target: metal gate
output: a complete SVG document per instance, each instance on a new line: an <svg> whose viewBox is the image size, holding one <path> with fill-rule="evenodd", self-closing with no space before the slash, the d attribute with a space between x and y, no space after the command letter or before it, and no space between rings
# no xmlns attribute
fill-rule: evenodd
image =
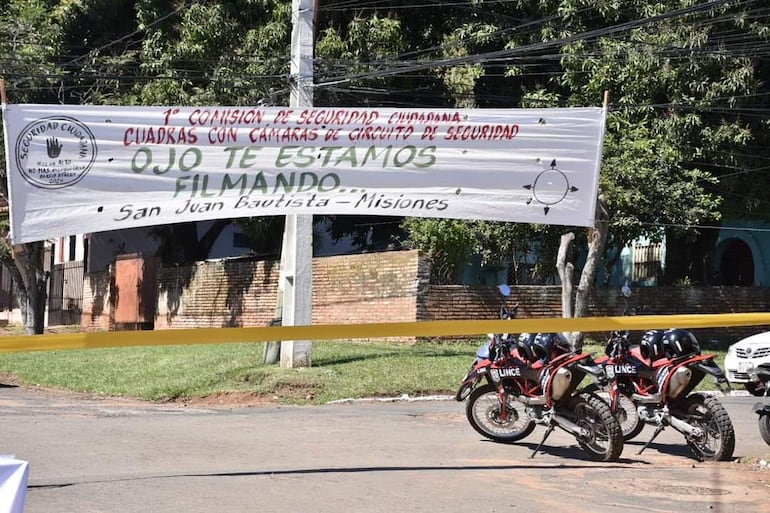
<svg viewBox="0 0 770 513"><path fill-rule="evenodd" d="M77 324L81 323L84 261L72 261L66 263L53 265L51 269L49 288L48 311L48 326Z"/></svg>

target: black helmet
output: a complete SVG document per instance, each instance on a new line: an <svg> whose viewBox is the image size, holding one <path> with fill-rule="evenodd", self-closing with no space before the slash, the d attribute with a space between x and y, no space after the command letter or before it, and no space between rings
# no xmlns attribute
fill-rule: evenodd
<svg viewBox="0 0 770 513"><path fill-rule="evenodd" d="M698 341L690 331L682 329L672 329L667 331L663 334L662 341L663 349L669 357L675 357L692 354L700 354L700 347Z"/></svg>
<svg viewBox="0 0 770 513"><path fill-rule="evenodd" d="M643 334L639 345L640 352L643 357L652 361L656 360L665 356L665 352L662 343L662 339L664 334L664 330L649 330Z"/></svg>
<svg viewBox="0 0 770 513"><path fill-rule="evenodd" d="M554 349L558 350L560 352L569 352L571 348L568 340L560 333L539 333L535 338L532 344L534 356L538 359L546 359L550 358Z"/></svg>
<svg viewBox="0 0 770 513"><path fill-rule="evenodd" d="M523 358L526 362L531 363L537 360L533 352L533 342L537 334L521 333L516 342L516 348L521 358Z"/></svg>
<svg viewBox="0 0 770 513"><path fill-rule="evenodd" d="M567 353L571 351L572 347L569 340L566 336L561 333L554 333L554 345L559 351L563 353Z"/></svg>

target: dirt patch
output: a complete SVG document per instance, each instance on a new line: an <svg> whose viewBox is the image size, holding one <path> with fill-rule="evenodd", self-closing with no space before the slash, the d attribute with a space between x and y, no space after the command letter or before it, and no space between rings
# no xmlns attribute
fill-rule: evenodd
<svg viewBox="0 0 770 513"><path fill-rule="evenodd" d="M274 406L279 404L277 399L269 395L244 392L223 392L200 397L186 398L180 399L173 402L192 407L221 407L228 408L259 407Z"/></svg>
<svg viewBox="0 0 770 513"><path fill-rule="evenodd" d="M44 327L44 334L78 333L83 331L79 325L62 325L58 326ZM19 336L26 335L24 327L20 325L6 325L4 326L0 326L0 336Z"/></svg>
<svg viewBox="0 0 770 513"><path fill-rule="evenodd" d="M19 385L18 381L14 375L6 373L0 373L0 386L6 386L11 387Z"/></svg>

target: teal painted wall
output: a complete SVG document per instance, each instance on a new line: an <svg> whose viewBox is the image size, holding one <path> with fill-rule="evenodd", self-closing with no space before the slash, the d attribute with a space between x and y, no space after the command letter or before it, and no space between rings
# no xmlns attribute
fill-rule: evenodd
<svg viewBox="0 0 770 513"><path fill-rule="evenodd" d="M770 286L770 261L767 257L770 253L770 225L764 221L750 220L731 220L724 223L727 227L721 229L716 243L711 266L715 276L719 275L721 268L724 264L725 252L736 239L746 244L751 251L753 262L753 281L752 286Z"/></svg>

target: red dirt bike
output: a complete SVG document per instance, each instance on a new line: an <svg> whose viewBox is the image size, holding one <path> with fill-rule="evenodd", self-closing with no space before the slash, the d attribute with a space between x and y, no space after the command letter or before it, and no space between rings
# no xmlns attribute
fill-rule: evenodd
<svg viewBox="0 0 770 513"><path fill-rule="evenodd" d="M613 332L606 347L607 358L596 360L603 365L610 380L609 392L611 411L616 412L620 409L619 402L630 398L637 407L636 427L632 430L634 436L639 433L645 423L657 426L654 434L637 454L641 454L666 427L671 427L683 434L688 446L698 460L725 461L732 457L735 444L734 427L725 408L716 397L693 391L706 375L713 375L719 386L729 386L723 372L711 355L702 355L696 338L687 330L674 329L670 330L650 330L644 334L639 345L630 345L627 332Z"/></svg>
<svg viewBox="0 0 770 513"><path fill-rule="evenodd" d="M542 333L536 335L522 334L516 339L511 336L494 336L486 345L490 346L490 352L480 351L472 367L463 380L455 396L458 401L466 401L466 415L471 426L481 435L498 442L514 442L529 436L537 423L546 426L546 432L530 457L535 456L556 427L574 435L578 443L591 459L599 461L616 461L622 452L623 438L617 419L613 416L607 403L595 394L585 393L578 388L584 377L590 374L601 381L603 369L595 364L590 355L571 353L564 337L553 333Z"/></svg>
<svg viewBox="0 0 770 513"><path fill-rule="evenodd" d="M752 381L756 385L755 390L762 393L764 400L754 404L753 411L758 414L759 418L758 423L760 434L765 443L770 445L770 400L770 370L770 364L765 363L754 368L749 371L749 375Z"/></svg>

